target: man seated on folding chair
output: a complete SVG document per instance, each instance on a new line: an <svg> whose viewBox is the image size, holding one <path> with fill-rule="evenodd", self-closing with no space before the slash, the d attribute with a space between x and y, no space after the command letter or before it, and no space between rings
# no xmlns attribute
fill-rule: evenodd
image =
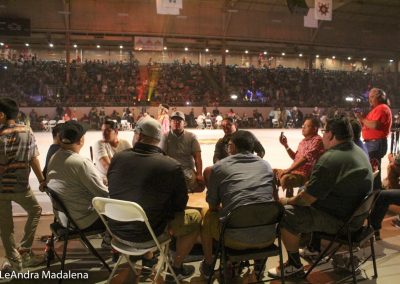
<svg viewBox="0 0 400 284"><path fill-rule="evenodd" d="M138 121L135 127L133 148L116 154L110 164L108 175L110 197L116 199L137 202L144 210L151 226L157 236L161 236L166 233L176 237L176 253L172 265L175 273L179 280L190 277L196 271L192 265L182 265L184 258L188 255L197 239L200 231L201 217L200 213L196 210L185 209L188 201L188 192L182 167L177 161L165 155L158 146L161 139L162 132L160 123L153 118L145 117ZM153 246L152 237L143 223L135 222L127 224L110 221L110 228L119 239L119 241L128 245L134 243L135 246L144 248ZM148 267L157 264L151 262L152 255L148 254L142 258L142 264Z"/></svg>
<svg viewBox="0 0 400 284"><path fill-rule="evenodd" d="M232 210L242 205L249 203L260 203L274 200L273 179L272 169L269 163L261 158L253 154L254 145L257 140L251 132L240 130L233 133L228 144L228 151L230 155L205 170L204 175L206 179L208 191L206 199L209 205L209 210L205 215L202 228L202 237L204 256L205 258L201 264L200 270L207 279L211 274L213 269L212 264L212 244L213 240L219 240L220 224L220 218L226 216ZM275 240L265 240L264 236L268 235L258 231L253 234L247 234L239 236L237 240L227 239L227 246L236 249L262 248L270 245Z"/></svg>
<svg viewBox="0 0 400 284"><path fill-rule="evenodd" d="M126 140L118 137L118 125L115 121L111 120L105 120L101 127L103 139L98 141L94 145L94 161L97 167L106 183L106 177L109 165L112 158L116 153L122 151L131 147L131 144Z"/></svg>
<svg viewBox="0 0 400 284"><path fill-rule="evenodd" d="M236 122L231 117L227 117L222 121L221 126L224 132L224 136L217 141L214 152L213 161L215 163L220 160L221 160L229 155L228 150L228 144L231 138L232 134L236 132L238 127L237 126ZM265 154L265 150L257 138L254 143L254 149L250 152L256 152L259 157L263 158Z"/></svg>
<svg viewBox="0 0 400 284"><path fill-rule="evenodd" d="M282 132L279 141L285 148L288 154L293 161L291 165L286 169L274 169L274 173L276 176L280 186L282 186L283 191L286 191L286 197L293 197L293 188L303 186L310 176L313 166L322 154L324 149L321 137L318 134L319 120L315 118L306 118L302 127L302 134L304 138L299 144L297 150L293 151L288 145L287 139Z"/></svg>
<svg viewBox="0 0 400 284"><path fill-rule="evenodd" d="M313 170L309 181L304 191L292 198L281 198L280 202L284 205L291 205L285 207L286 211L281 223L282 240L288 252L288 260L284 265L285 277L304 275L304 268L300 260L299 249L300 233L323 232L334 235L337 231L372 190L373 178L371 166L367 157L360 147L356 146L352 140L352 128L347 118L336 118L328 119L324 129L322 139L326 152L320 157ZM269 270L270 277L280 277L282 267L277 267ZM355 231L362 226L364 219L355 220L352 226Z"/></svg>
<svg viewBox="0 0 400 284"><path fill-rule="evenodd" d="M53 156L50 160L47 173L47 186L56 192L81 230L93 230L101 228L106 228L96 212L92 207L92 199L95 197L108 197L107 187L103 183L102 177L90 159L82 157L79 153L84 145L84 137L86 130L82 125L72 120L65 123L62 127L60 133L61 148ZM59 219L62 223L62 225L66 225L65 217L60 214Z"/></svg>

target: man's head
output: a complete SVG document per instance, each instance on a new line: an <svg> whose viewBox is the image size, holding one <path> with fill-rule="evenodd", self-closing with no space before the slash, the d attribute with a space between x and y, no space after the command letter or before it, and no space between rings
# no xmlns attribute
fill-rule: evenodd
<svg viewBox="0 0 400 284"><path fill-rule="evenodd" d="M64 124L65 123L61 123L57 124L54 128L53 126L52 131L53 143L58 144L62 143L61 142L60 137L60 133Z"/></svg>
<svg viewBox="0 0 400 284"><path fill-rule="evenodd" d="M102 131L104 141L109 143L111 144L117 141L118 141L118 126L116 122L112 120L106 120L102 125L101 129Z"/></svg>
<svg viewBox="0 0 400 284"><path fill-rule="evenodd" d="M369 93L368 99L371 106L375 107L376 106L383 103L387 104L387 98L386 94L383 90L376 88L372 88Z"/></svg>
<svg viewBox="0 0 400 284"><path fill-rule="evenodd" d="M134 145L138 142L145 143L145 144L158 145L161 139L162 131L161 124L156 120L148 116L149 117L144 117L139 120L136 125L134 131L133 145Z"/></svg>
<svg viewBox="0 0 400 284"><path fill-rule="evenodd" d="M230 135L236 132L237 130L236 124L235 123L231 117L227 117L229 118L226 118L222 121L221 126L225 134L226 135Z"/></svg>
<svg viewBox="0 0 400 284"><path fill-rule="evenodd" d="M232 134L232 135L230 140L228 144L228 152L231 156L232 155L239 153L248 152L253 152L256 138L254 136L251 132L242 130L239 130Z"/></svg>
<svg viewBox="0 0 400 284"><path fill-rule="evenodd" d="M185 117L184 113L179 111L176 111L171 114L171 129L175 134L179 134L183 132L184 131L184 127Z"/></svg>
<svg viewBox="0 0 400 284"><path fill-rule="evenodd" d="M329 149L341 143L353 140L353 130L350 123L348 118L343 117L341 118L334 118L328 119L323 130L323 138L322 136L324 147L325 149Z"/></svg>
<svg viewBox="0 0 400 284"><path fill-rule="evenodd" d="M61 128L60 135L59 133L61 143L61 147L65 149L71 149L73 150L78 149L77 153L83 147L84 143L84 136L86 132L86 130L79 122L72 120L65 122Z"/></svg>
<svg viewBox="0 0 400 284"><path fill-rule="evenodd" d="M313 117L314 118L307 118L304 122L302 126L302 134L305 138L309 138L314 136L317 135L319 126L319 120Z"/></svg>
<svg viewBox="0 0 400 284"><path fill-rule="evenodd" d="M8 120L16 120L19 112L19 108L17 102L10 98L0 98L0 123L4 123Z"/></svg>

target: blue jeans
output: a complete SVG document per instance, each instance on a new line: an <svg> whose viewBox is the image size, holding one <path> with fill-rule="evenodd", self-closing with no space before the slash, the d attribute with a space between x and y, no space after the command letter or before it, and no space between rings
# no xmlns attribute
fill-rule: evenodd
<svg viewBox="0 0 400 284"><path fill-rule="evenodd" d="M376 189L382 189L381 170L381 160L386 154L388 147L387 138L373 140L365 141L366 148L367 147L370 160L375 159L378 161L378 166L379 172L377 176L374 180L374 184L373 188Z"/></svg>
<svg viewBox="0 0 400 284"><path fill-rule="evenodd" d="M377 200L373 210L371 213L371 224L375 230L379 230L381 227L381 223L388 209L389 205L393 204L398 205L400 205L400 190L398 189L390 189L388 190L382 190Z"/></svg>

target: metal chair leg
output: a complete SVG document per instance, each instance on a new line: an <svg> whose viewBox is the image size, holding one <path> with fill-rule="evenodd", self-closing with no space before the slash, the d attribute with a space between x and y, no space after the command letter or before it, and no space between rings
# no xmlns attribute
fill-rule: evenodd
<svg viewBox="0 0 400 284"><path fill-rule="evenodd" d="M370 240L370 244L371 250L372 260L373 264L374 274L373 278L377 278L378 276L376 261L376 257L375 253L374 244L375 240L373 236L372 236Z"/></svg>
<svg viewBox="0 0 400 284"><path fill-rule="evenodd" d="M112 271L108 264L107 264L103 258L97 251L86 237L82 232L80 235L82 240L86 245L87 247L93 255L97 257L103 264L110 273Z"/></svg>

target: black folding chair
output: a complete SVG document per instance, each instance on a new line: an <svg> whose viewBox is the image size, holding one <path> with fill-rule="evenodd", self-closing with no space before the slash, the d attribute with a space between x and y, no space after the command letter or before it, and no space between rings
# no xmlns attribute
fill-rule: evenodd
<svg viewBox="0 0 400 284"><path fill-rule="evenodd" d="M98 258L107 269L111 273L111 269L109 266L93 246L88 239L87 236L95 235L99 234L104 233L105 229L90 230L80 229L76 222L71 216L68 210L56 192L48 187L47 186L46 192L50 198L52 203L53 208L55 215L54 222L50 224L50 228L52 232L52 235L49 243L46 244L47 256L47 267L50 267L50 263L54 255L60 260L61 264L60 271L64 271L65 263L67 252L68 241L72 239L77 239L79 238L84 245L94 256ZM63 253L61 257L56 253L54 246L54 241L58 240L63 241ZM56 212L64 214L67 220L67 224L63 225L61 221L56 217ZM62 279L58 282L61 283Z"/></svg>
<svg viewBox="0 0 400 284"><path fill-rule="evenodd" d="M259 259L263 259L262 266L258 272L257 279L261 280L267 258L271 256L279 255L281 268L283 265L282 246L281 241L280 224L284 211L284 207L278 202L272 201L270 202L245 204L233 210L224 218L220 220L221 224L221 228L217 251L216 251L212 266L213 270L207 283L211 284L217 259L220 258L220 273L223 282L226 282L226 273L224 273L226 269L228 260L232 262L240 262ZM234 233L243 230L248 230L253 228L257 230L262 228L270 230L271 235L267 239L273 241L278 237L278 245L272 244L263 248L251 248L242 250L238 250L230 248L225 245L225 238L230 236ZM282 271L281 280L284 284L284 272Z"/></svg>
<svg viewBox="0 0 400 284"><path fill-rule="evenodd" d="M369 259L372 258L374 273L373 279L378 277L375 252L374 247L375 238L374 237L374 230L370 223L370 215L376 201L381 191L377 190L368 195L350 217L335 234L329 234L321 232L315 232L315 237L321 239L328 240L329 242L328 246L322 251L312 265L305 274L304 278L306 278L325 256L328 256L327 261L329 261L340 248L347 245L350 256L350 260L352 272L353 283L357 283L356 274L356 270ZM353 249L362 246L368 239L370 243L371 254L355 267L353 260ZM366 224L356 231L352 231L352 225L355 220L364 220L368 220ZM334 248L332 248L334 244L338 245Z"/></svg>

